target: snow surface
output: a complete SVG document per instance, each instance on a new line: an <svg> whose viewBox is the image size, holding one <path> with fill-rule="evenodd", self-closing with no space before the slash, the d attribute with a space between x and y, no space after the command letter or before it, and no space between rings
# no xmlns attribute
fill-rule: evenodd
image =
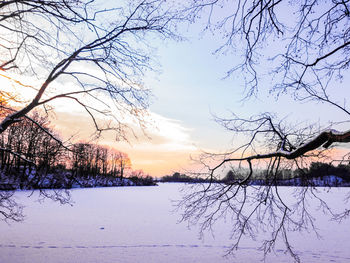
<svg viewBox="0 0 350 263"><path fill-rule="evenodd" d="M0 263L63 263L70 262L74 263L155 262L198 262L202 263L223 262L259 262L263 257L262 252L256 249L256 244L250 241L245 241L241 249L237 251L235 258L229 257L223 257L232 242L229 238L230 230L229 222L220 222L214 230L214 237L210 234L205 235L204 240L198 240L198 230L195 226L189 229L186 223L176 223L180 217L179 212L175 212L171 201L180 198L179 187L184 184L161 184L155 187L126 187L75 189L71 190L74 202L73 206L60 204L47 199L42 203L38 202L36 194L29 198L31 191L21 191L16 194L17 199L26 206L25 211L27 216L23 223L13 223L9 225L4 222L0 222L1 237L0 242ZM342 223L330 222L328 218L320 213L315 214L323 240L319 240L313 234L291 234L291 242L299 253L302 262L350 262L349 236L350 236L349 220ZM345 188L337 188L328 193L324 190L325 194L331 196L330 201L341 209L340 201L349 190ZM277 253L272 253L266 258L266 262L293 262L293 260L281 250L277 249Z"/></svg>

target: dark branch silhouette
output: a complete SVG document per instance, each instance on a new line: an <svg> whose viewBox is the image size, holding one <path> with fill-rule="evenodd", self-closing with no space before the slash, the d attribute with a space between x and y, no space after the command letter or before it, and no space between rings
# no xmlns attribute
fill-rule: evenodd
<svg viewBox="0 0 350 263"><path fill-rule="evenodd" d="M130 1L114 3L93 1L65 0L65 1L7 0L0 2L0 77L10 81L11 87L0 87L0 135L4 136L13 127L26 126L29 119L39 132L49 141L53 140L57 148L53 149L53 154L58 149L68 149L70 145L66 145L58 136L30 116L33 110L49 112L56 100L65 100L77 105L90 117L95 127L97 135L106 130L114 130L118 139L128 140L132 126L125 120L130 118L142 128L145 121L143 117L147 114L150 90L143 85L142 79L145 71L156 69L152 44L153 39L178 39L175 26L181 16L167 1L162 0ZM24 167L32 167L36 162L15 148L1 147L3 155L10 160L17 160L18 167L24 171L19 164L25 161ZM0 208L5 218L11 219L11 211L14 215L13 219L19 218L9 195L4 194L10 198L0 204ZM52 198L64 201L63 195L57 192Z"/></svg>
<svg viewBox="0 0 350 263"><path fill-rule="evenodd" d="M323 209L333 218L341 221L349 216L349 210L345 209L343 213L335 214L310 183L305 182L304 187L296 189L292 204L279 184L287 170L290 180L293 172L301 178L307 176L302 172L314 161L334 162L349 165L349 154L346 150L342 157L334 157L335 151L342 146L343 151L350 141L349 117L350 112L347 102L347 79L350 57L350 27L349 1L281 1L275 0L239 1L208 0L204 1L191 1L185 11L194 22L201 18L208 18L204 32L208 31L224 40L215 52L218 54L235 51L235 63L227 73L226 77L244 73L245 100L259 95L261 91L267 91L275 95L278 101L280 95L289 95L296 108L299 103L308 103L316 110L320 103L338 111L338 115L327 123L321 123L316 120L308 120L296 122L287 118L279 119L275 113L262 113L246 118L240 117L233 113L229 118L216 117L216 121L234 135L233 146L228 146L229 151L222 153L203 152L198 161L204 167L192 175L196 177L204 177L210 183L193 186L192 192L187 193L179 204L183 211L183 219L195 223L200 223L203 230L210 229L215 221L223 217L231 217L233 226L232 230L234 242L231 253L238 247L243 237L255 238L260 229L271 236L262 242L262 250L266 253L273 251L276 242L281 239L284 243L286 251L299 263L300 259L288 239L288 231L301 231L310 228L316 232L315 221L307 204L308 198L315 198ZM228 170L233 173L231 180L221 181ZM264 181L264 185L251 185L254 180ZM342 90L343 98L339 98L339 86ZM270 86L265 85L272 82Z"/></svg>

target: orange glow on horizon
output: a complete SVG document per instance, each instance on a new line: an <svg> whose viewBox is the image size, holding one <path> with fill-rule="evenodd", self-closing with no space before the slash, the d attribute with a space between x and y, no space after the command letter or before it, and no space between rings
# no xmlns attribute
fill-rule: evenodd
<svg viewBox="0 0 350 263"><path fill-rule="evenodd" d="M106 146L125 153L129 156L132 166L132 170L143 170L144 173L154 177L159 177L182 171L189 167L191 163L190 156L197 153L197 152L190 148L185 147L177 149L172 144L167 141L167 138L159 138L150 134L151 140L146 137L141 137L136 139L129 143L115 140L115 134L106 132L96 141L92 141L102 146ZM70 141L74 142L84 140L91 143L91 137L94 132L94 126L90 118L84 114L77 114L66 112L55 112L55 119L52 120L53 128L61 134L63 140L68 140L72 135L76 136Z"/></svg>

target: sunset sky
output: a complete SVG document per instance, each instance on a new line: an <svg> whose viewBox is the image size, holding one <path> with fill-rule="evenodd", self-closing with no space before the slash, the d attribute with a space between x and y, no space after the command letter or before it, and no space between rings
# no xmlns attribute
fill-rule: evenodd
<svg viewBox="0 0 350 263"><path fill-rule="evenodd" d="M233 76L223 80L225 72L233 66L235 59L235 53L228 56L213 55L212 53L218 44L215 37L209 36L198 38L198 32L187 32L189 41L179 42L169 42L159 47L157 52L160 61L162 74L150 73L145 78L146 85L152 89L154 95L150 109L149 119L153 124L146 131L150 138L142 136L137 139L131 139L130 143L122 142L115 142L113 135L104 134L99 143L112 146L128 153L131 158L134 169L141 169L154 176L158 176L188 169L191 165L190 156L195 157L201 150L219 152L231 149L233 135L214 122L214 115L221 116L230 116L231 111L244 117L269 111L275 111L281 117L286 117L297 123L319 121L325 123L329 120L336 120L337 111L326 105L318 104L297 104L288 96L283 96L276 100L274 95L269 95L266 90L261 90L258 97L242 102L243 92L243 76ZM82 135L89 133L81 127L92 125L87 116L83 117L78 117L71 115L65 117L58 115L57 129L61 131L67 130ZM267 86L272 83L264 82ZM343 94L339 93L340 99Z"/></svg>
<svg viewBox="0 0 350 263"><path fill-rule="evenodd" d="M104 133L98 142L103 145L114 147L125 152L131 157L133 169L141 169L153 176L160 176L189 168L191 163L190 156L195 157L201 150L219 152L230 149L232 141L232 134L226 131L213 120L215 116L230 116L230 111L244 117L270 111L278 112L279 117L289 117L294 122L309 122L319 120L324 123L332 119L337 121L337 112L325 105L305 103L296 105L288 95L280 96L277 101L275 94L269 94L267 89L271 87L271 79L266 75L260 84L258 96L242 102L244 95L244 76L238 72L225 79L226 72L230 70L239 59L238 54L231 51L224 54L213 54L220 45L222 40L219 34L201 33L202 27L201 23L181 29L186 40L179 42L154 40L152 45L157 48L156 52L160 66L160 72L147 72L144 78L145 85L153 91L149 113L147 120L151 123L146 130L147 136L130 137L130 142L115 142L115 135L108 133ZM55 114L52 118L52 123L64 139L74 135L74 140L88 140L94 129L91 121L87 115L73 105L64 101L55 102ZM343 96L341 91L335 91L335 95L341 100ZM5 78L1 78L2 86L9 85ZM21 96L30 97L27 93ZM135 126L136 132L140 134Z"/></svg>
<svg viewBox="0 0 350 263"><path fill-rule="evenodd" d="M237 75L224 79L226 73L235 64L235 54L223 55L216 55L212 52L219 46L217 37L208 35L198 38L199 32L190 32L187 33L189 41L176 43L169 43L158 48L158 52L163 73L155 78L151 76L146 79L146 83L152 90L155 98L149 110L157 116L160 125L158 134L164 139L163 143L157 140L146 140L125 148L133 158L133 163L156 176L187 168L190 154L194 156L202 150L216 152L222 152L230 149L232 145L233 134L225 130L213 120L215 115L225 117L230 116L231 111L243 117L270 111L274 111L281 117L286 117L295 123L309 123L319 120L323 123L333 120L342 119L338 112L326 105L305 103L297 104L288 95L282 96L277 101L274 94L270 95L267 90L272 84L266 79L263 83L265 89L260 90L258 97L243 102L244 92L244 83L243 76ZM343 96L341 91L335 94L342 100ZM177 145L176 150L168 144Z"/></svg>

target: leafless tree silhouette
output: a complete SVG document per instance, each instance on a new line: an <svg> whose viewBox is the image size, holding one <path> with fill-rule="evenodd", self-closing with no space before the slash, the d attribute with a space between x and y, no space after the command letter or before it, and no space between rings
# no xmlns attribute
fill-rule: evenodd
<svg viewBox="0 0 350 263"><path fill-rule="evenodd" d="M298 102L316 104L322 103L338 110L340 121L329 120L328 124L318 123L303 125L290 122L286 118L278 119L277 114L266 112L245 118L233 114L227 118L216 117L217 122L233 133L237 138L231 149L224 153L204 153L199 159L203 169L193 175L205 177L212 182L201 186L193 186L194 190L186 195L180 205L184 209L183 219L202 224L202 230L210 228L217 219L230 214L233 219L233 237L235 241L231 251L238 247L243 236L254 237L259 230L269 230L270 236L261 244L265 254L273 249L277 240L283 240L287 250L296 261L300 261L288 239L288 230L299 231L311 226L314 230L314 219L311 215L307 206L307 198L316 198L323 209L339 220L349 216L349 208L340 214L335 215L325 200L318 198L317 190L311 186L297 189L297 194L292 195L294 202L290 202L278 185L278 180L282 179L282 170L302 170L314 160L332 161L349 164L349 154L347 150L340 159L334 160L334 149L345 147L350 141L350 131L348 126L350 113L346 100L349 94L346 87L350 55L350 30L349 1L287 1L273 0L239 1L209 0L207 1L193 1L186 11L194 22L200 17L206 19L206 30L220 35L223 42L215 52L222 53L234 50L236 59L243 58L227 73L228 77L242 72L246 78L245 87L245 99L259 95L259 91L266 90L276 95L289 94L294 100L297 108ZM228 169L235 169L236 179L228 183L217 183ZM261 86L266 84L261 80L267 72L273 81L271 87ZM265 186L249 186L257 177L265 179ZM336 95L340 86L344 99L339 100ZM269 72L265 71L267 63Z"/></svg>
<svg viewBox="0 0 350 263"><path fill-rule="evenodd" d="M71 101L84 110L91 118L98 134L104 130L114 130L118 139L125 139L133 132L125 119L130 118L143 128L144 122L143 117L148 106L150 91L143 85L142 78L145 71L154 69L156 65L150 40L157 38L177 38L174 26L179 17L170 4L163 0L127 1L117 4L106 1L55 0L51 1L21 0L6 0L0 2L0 77L8 79L12 86L0 88L1 106L0 134L4 132L12 125L29 118L28 113L37 108L46 111L51 110L54 102L60 100ZM8 153L21 157L18 153L2 148ZM103 123L98 119L102 116L109 121ZM59 142L61 141L51 133L52 138ZM6 218L12 218L3 212ZM1 206L7 203L1 201Z"/></svg>
<svg viewBox="0 0 350 263"><path fill-rule="evenodd" d="M22 205L18 204L12 197L14 193L15 192L11 192L7 191L5 192L0 192L0 205L1 209L0 210L0 218L1 220L10 221L19 221L23 220L24 216L23 213L23 209Z"/></svg>
<svg viewBox="0 0 350 263"><path fill-rule="evenodd" d="M127 113L142 121L141 117L148 104L149 91L143 87L141 77L145 70L152 69L152 55L150 47L146 40L148 36L153 34L162 37L176 37L172 32L173 21L176 20L175 14L170 12L164 1L133 1L123 6L109 8L96 1L89 1L85 2L73 0L69 1L3 1L0 6L1 14L1 55L0 68L3 76L13 79L15 85L20 85L20 90L32 89L33 98L25 98L26 104L14 112L8 114L2 119L0 131L4 131L12 124L17 122L33 109L40 106L48 107L49 103L59 99L65 99L73 101L83 108L91 117L98 132L104 129L114 129L118 132L118 136L123 137L126 126L123 122L122 117L112 113L118 110L120 115ZM95 119L98 114L114 117L115 125L102 128ZM23 76L36 77L28 85ZM8 97L9 92L1 90L2 97Z"/></svg>

